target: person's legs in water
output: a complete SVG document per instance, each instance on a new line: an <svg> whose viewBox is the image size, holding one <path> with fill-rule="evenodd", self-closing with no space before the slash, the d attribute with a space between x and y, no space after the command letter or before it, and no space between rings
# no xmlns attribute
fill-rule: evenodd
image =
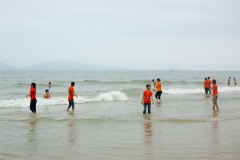
<svg viewBox="0 0 240 160"><path fill-rule="evenodd" d="M31 100L30 105L30 109L34 115L36 112L36 105L37 101L35 100Z"/></svg>
<svg viewBox="0 0 240 160"><path fill-rule="evenodd" d="M34 100L33 111L36 115L36 106L37 100Z"/></svg>
<svg viewBox="0 0 240 160"><path fill-rule="evenodd" d="M151 111L151 103L149 103L150 104L147 104L148 108L148 112L150 115Z"/></svg>
<svg viewBox="0 0 240 160"><path fill-rule="evenodd" d="M208 92L208 88L205 88L205 93L207 96Z"/></svg>
<svg viewBox="0 0 240 160"><path fill-rule="evenodd" d="M212 110L218 109L217 100L218 96L217 98L217 94L215 97L214 95L212 99L213 103L213 107ZM215 109L215 107L216 107L216 108Z"/></svg>
<svg viewBox="0 0 240 160"><path fill-rule="evenodd" d="M161 99L162 91L159 91L159 101Z"/></svg>
<svg viewBox="0 0 240 160"><path fill-rule="evenodd" d="M74 112L75 106L75 104L73 100L72 102L72 112Z"/></svg>
<svg viewBox="0 0 240 160"><path fill-rule="evenodd" d="M211 91L210 88L208 88L208 91L211 95Z"/></svg>
<svg viewBox="0 0 240 160"><path fill-rule="evenodd" d="M159 99L159 91L157 91L155 97L157 99Z"/></svg>
<svg viewBox="0 0 240 160"><path fill-rule="evenodd" d="M217 104L218 96L217 94L216 97L216 101L215 99L216 109L219 110L218 103Z"/></svg>
<svg viewBox="0 0 240 160"><path fill-rule="evenodd" d="M32 105L32 99L30 102L30 108L31 112L33 112Z"/></svg>
<svg viewBox="0 0 240 160"><path fill-rule="evenodd" d="M155 95L155 98L158 99L158 90Z"/></svg>
<svg viewBox="0 0 240 160"><path fill-rule="evenodd" d="M72 105L72 101L69 100L69 104L67 110L68 112L69 110L70 109Z"/></svg>
<svg viewBox="0 0 240 160"><path fill-rule="evenodd" d="M143 114L147 113L146 112L147 104L144 103L143 107L144 106Z"/></svg>

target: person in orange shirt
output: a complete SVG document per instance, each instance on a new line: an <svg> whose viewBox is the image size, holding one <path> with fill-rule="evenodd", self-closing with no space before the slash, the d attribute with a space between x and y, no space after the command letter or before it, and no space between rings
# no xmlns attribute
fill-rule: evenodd
<svg viewBox="0 0 240 160"><path fill-rule="evenodd" d="M212 83L213 84L212 87L212 92L213 90L212 96L213 106L212 110L216 110L214 109L219 110L218 103L217 104L218 96L218 87L216 83L216 80L213 80Z"/></svg>
<svg viewBox="0 0 240 160"><path fill-rule="evenodd" d="M148 107L148 112L150 115L151 111L151 103L154 104L152 95L153 95L151 91L151 86L152 85L148 84L146 85L146 89L143 93L142 102L140 103L142 103L144 107L143 114L146 114L146 110Z"/></svg>
<svg viewBox="0 0 240 160"><path fill-rule="evenodd" d="M37 101L36 96L36 83L31 83L31 86L30 91L28 95L26 95L26 97L30 97L30 109L34 115L35 113L36 115L36 105Z"/></svg>
<svg viewBox="0 0 240 160"><path fill-rule="evenodd" d="M162 86L160 81L161 81L158 77L156 84L156 86L155 86L157 90L156 95L155 93L155 98L159 100L161 99L162 90Z"/></svg>
<svg viewBox="0 0 240 160"><path fill-rule="evenodd" d="M69 105L67 109L68 112L71 107L72 107L72 112L74 112L74 106L75 108L74 100L74 96L78 98L78 96L76 95L74 90L75 82L71 82L71 86L68 88L68 95L69 93L68 97Z"/></svg>
<svg viewBox="0 0 240 160"><path fill-rule="evenodd" d="M208 77L208 84L209 92L211 95L211 91L212 79L211 81L210 77Z"/></svg>
<svg viewBox="0 0 240 160"><path fill-rule="evenodd" d="M209 83L207 78L205 78L203 85L204 90L205 88L205 94L207 95L209 91ZM210 93L211 93L211 92L210 91Z"/></svg>

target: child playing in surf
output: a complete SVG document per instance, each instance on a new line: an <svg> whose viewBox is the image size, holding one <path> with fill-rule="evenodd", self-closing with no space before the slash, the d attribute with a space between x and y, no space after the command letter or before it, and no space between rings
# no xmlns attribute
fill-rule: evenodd
<svg viewBox="0 0 240 160"><path fill-rule="evenodd" d="M218 87L216 83L216 80L213 80L212 83L213 84L212 87L212 96L213 106L212 110L219 110L218 103L217 104L218 96Z"/></svg>
<svg viewBox="0 0 240 160"><path fill-rule="evenodd" d="M31 83L31 86L30 91L28 95L26 95L26 97L30 97L30 109L34 115L35 113L36 115L36 105L37 101L36 96L36 83Z"/></svg>
<svg viewBox="0 0 240 160"><path fill-rule="evenodd" d="M74 112L74 106L75 108L74 100L74 96L78 98L79 97L75 94L74 90L75 82L71 82L71 85L68 89L68 95L69 93L68 97L69 105L67 109L68 112L71 107L72 107L72 112Z"/></svg>
<svg viewBox="0 0 240 160"><path fill-rule="evenodd" d="M44 98L46 99L50 99L50 94L48 89L46 89L45 92Z"/></svg>
<svg viewBox="0 0 240 160"><path fill-rule="evenodd" d="M146 109L148 109L148 112L150 115L151 111L151 101L153 105L154 104L152 95L153 95L151 91L151 86L152 85L148 84L146 85L146 89L143 93L142 102L140 103L142 103L144 108L143 113L144 114L146 114Z"/></svg>

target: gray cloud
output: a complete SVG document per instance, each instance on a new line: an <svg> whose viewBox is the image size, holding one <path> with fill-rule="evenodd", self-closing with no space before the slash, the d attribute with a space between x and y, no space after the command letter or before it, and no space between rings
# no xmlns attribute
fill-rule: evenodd
<svg viewBox="0 0 240 160"><path fill-rule="evenodd" d="M163 69L173 66L185 69L217 69L224 70L239 69L240 65L238 61L240 54L239 42L240 38L240 23L239 19L240 13L240 2L236 0L202 0L198 1L182 0L86 0L76 1L78 0L46 0L36 1L24 0L20 1L16 0L0 1L0 52L1 62L23 66L58 60L72 60L91 64L100 65L121 66L140 69Z"/></svg>

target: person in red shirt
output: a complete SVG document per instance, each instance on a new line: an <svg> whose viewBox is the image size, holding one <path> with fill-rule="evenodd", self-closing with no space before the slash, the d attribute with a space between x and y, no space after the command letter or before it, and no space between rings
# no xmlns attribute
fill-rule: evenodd
<svg viewBox="0 0 240 160"><path fill-rule="evenodd" d="M75 108L74 100L74 96L78 98L78 96L76 95L74 90L75 82L71 82L71 85L68 89L68 98L69 104L67 110L68 112L69 110L72 106L72 112L74 112L74 106Z"/></svg>
<svg viewBox="0 0 240 160"><path fill-rule="evenodd" d="M26 97L30 97L30 109L34 115L35 113L36 115L36 105L37 101L36 96L36 83L31 83L30 93L27 95L26 96Z"/></svg>
<svg viewBox="0 0 240 160"><path fill-rule="evenodd" d="M212 96L213 106L212 110L216 110L214 109L219 110L218 103L217 104L218 96L218 87L216 83L216 80L213 80L212 83L213 84L212 87L212 92L213 90Z"/></svg>
<svg viewBox="0 0 240 160"><path fill-rule="evenodd" d="M151 101L154 105L152 94L153 95L151 91L151 85L149 84L146 85L146 90L143 92L142 103L144 107L143 114L147 113L146 112L147 107L148 108L148 112L150 115L151 111Z"/></svg>

